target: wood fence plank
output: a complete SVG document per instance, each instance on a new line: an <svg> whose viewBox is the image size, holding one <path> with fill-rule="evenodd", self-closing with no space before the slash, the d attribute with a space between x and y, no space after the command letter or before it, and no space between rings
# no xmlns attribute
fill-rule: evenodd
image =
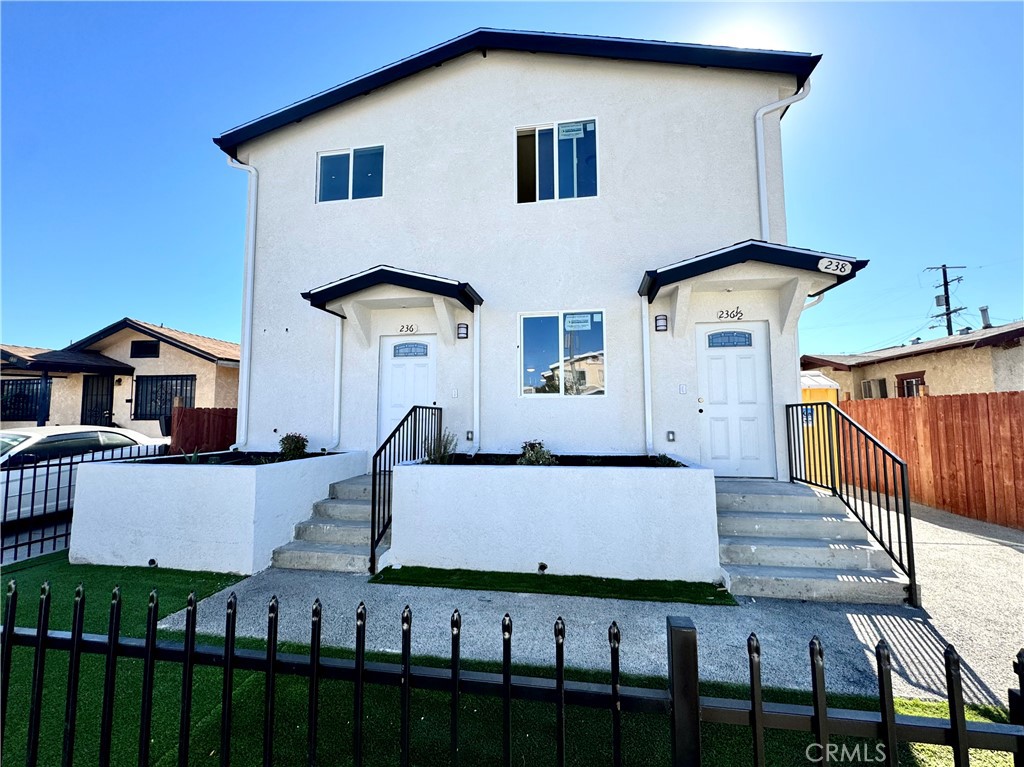
<svg viewBox="0 0 1024 767"><path fill-rule="evenodd" d="M1009 414L1010 431L1012 440L1011 451L1014 461L1014 481L1013 485L1015 496L1012 504L1008 508L1008 524L1024 529L1024 446L1022 442L1024 438L1024 392L1005 392L1007 404L1006 409ZM1012 449L1015 444L1017 449Z"/></svg>

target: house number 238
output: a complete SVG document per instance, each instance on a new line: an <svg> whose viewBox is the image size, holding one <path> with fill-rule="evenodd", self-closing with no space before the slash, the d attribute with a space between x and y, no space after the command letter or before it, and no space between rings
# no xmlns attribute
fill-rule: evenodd
<svg viewBox="0 0 1024 767"><path fill-rule="evenodd" d="M725 319L742 320L743 316L743 312L739 306L734 309L725 309L718 312L717 319Z"/></svg>
<svg viewBox="0 0 1024 767"><path fill-rule="evenodd" d="M416 333L418 329L417 324L401 324L399 328L399 333Z"/></svg>

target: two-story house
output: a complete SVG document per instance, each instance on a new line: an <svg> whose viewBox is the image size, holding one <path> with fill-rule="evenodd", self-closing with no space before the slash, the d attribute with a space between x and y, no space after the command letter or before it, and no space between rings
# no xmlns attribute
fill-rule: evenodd
<svg viewBox="0 0 1024 767"><path fill-rule="evenodd" d="M516 452L526 439L540 439L555 452L591 454L674 453L714 469L719 476L780 477L787 461L783 405L800 401L797 323L806 302L854 276L867 262L787 246L780 127L786 109L806 95L818 55L583 36L479 29L224 133L214 141L250 178L238 440L249 449L270 449L287 430L307 433L312 447L373 450L412 405L437 403L463 451ZM574 378L557 372L583 359Z"/></svg>

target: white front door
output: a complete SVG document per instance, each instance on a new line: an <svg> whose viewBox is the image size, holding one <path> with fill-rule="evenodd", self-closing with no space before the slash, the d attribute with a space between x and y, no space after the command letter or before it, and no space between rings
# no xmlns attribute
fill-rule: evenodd
<svg viewBox="0 0 1024 767"><path fill-rule="evenodd" d="M717 476L744 477L774 477L776 468L772 410L767 322L749 322L745 323L701 324L696 325L696 344L699 388L697 405L701 427L701 463L715 470Z"/></svg>
<svg viewBox="0 0 1024 767"><path fill-rule="evenodd" d="M414 405L435 405L436 373L435 348L435 336L417 336L381 337L380 342L379 408L378 415L378 445L382 443Z"/></svg>

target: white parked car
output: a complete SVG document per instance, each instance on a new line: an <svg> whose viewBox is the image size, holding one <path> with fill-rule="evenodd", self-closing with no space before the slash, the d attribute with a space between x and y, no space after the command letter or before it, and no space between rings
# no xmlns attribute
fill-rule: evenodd
<svg viewBox="0 0 1024 767"><path fill-rule="evenodd" d="M74 485L78 466L83 462L102 460L127 459L162 454L170 441L169 437L152 438L132 430L110 427L86 426L53 426L3 429L0 433L0 481L2 485L3 519L4 523L69 510L73 507Z"/></svg>

